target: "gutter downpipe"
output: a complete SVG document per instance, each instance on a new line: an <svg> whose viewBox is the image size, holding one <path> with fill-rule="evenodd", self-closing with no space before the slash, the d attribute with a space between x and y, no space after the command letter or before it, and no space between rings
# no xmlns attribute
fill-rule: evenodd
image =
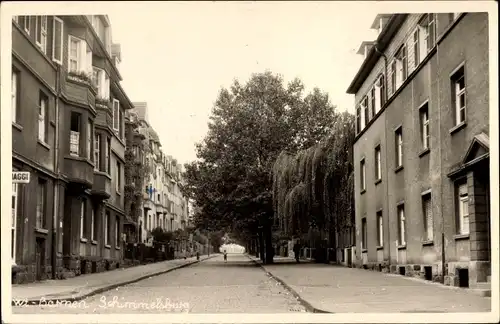
<svg viewBox="0 0 500 324"><path fill-rule="evenodd" d="M58 222L59 202L59 195L58 197L59 189L59 179L57 179L53 186L54 192L54 199L52 235L52 278L56 280L57 255L57 251L59 244L57 240L57 234L59 226ZM59 144L60 137L59 130L59 103L61 91L61 66L57 64L56 67L56 89L55 112L55 137L54 160L54 169L55 173L59 176Z"/></svg>
<svg viewBox="0 0 500 324"><path fill-rule="evenodd" d="M384 58L384 94L383 92L384 98L384 106L388 99L388 78L387 80L388 72L388 59L386 55L378 49L378 43L376 42L373 46L376 52ZM391 259L391 239L390 222L388 222L389 227L388 234L389 257L388 259L389 269L390 273ZM387 143L389 143L387 133L387 127L388 127L386 118L384 118L385 130L385 156L388 157L388 147ZM385 186L386 196L386 200L389 197L388 192L388 185L386 182ZM396 257L398 252L396 247ZM386 172L387 176L388 178L388 172ZM385 170L388 170L387 166ZM387 213L387 214L389 218L389 213ZM381 109L383 108L381 105Z"/></svg>

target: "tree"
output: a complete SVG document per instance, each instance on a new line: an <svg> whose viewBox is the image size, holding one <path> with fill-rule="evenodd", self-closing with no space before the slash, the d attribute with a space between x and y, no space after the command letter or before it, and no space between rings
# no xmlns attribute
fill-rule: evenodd
<svg viewBox="0 0 500 324"><path fill-rule="evenodd" d="M328 96L317 89L304 98L304 86L297 78L285 86L281 76L266 72L259 74L254 74L246 84L242 85L236 80L230 88L221 90L216 101L210 118L208 134L203 141L197 145L197 160L185 166L183 193L194 201L201 211L195 215L195 222L198 227L213 230L228 229L238 241L248 242L256 239L255 233L259 233L260 247L266 246L266 262L272 262L272 227L274 220L272 194L272 166L282 150L294 152L306 145L317 142L328 133L335 119L335 107L331 105Z"/></svg>
<svg viewBox="0 0 500 324"><path fill-rule="evenodd" d="M353 206L354 196L353 156L352 151L355 136L354 129L354 116L346 112L336 116L336 121L331 129L331 133L316 144L292 154L286 151L282 151L276 160L273 167L273 206L278 225L281 231L287 235L299 237L306 233L314 232L324 228L333 242L332 234L350 227L354 225L354 210Z"/></svg>

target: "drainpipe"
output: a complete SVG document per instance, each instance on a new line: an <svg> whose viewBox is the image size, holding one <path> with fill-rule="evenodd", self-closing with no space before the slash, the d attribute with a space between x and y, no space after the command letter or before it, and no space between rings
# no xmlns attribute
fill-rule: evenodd
<svg viewBox="0 0 500 324"><path fill-rule="evenodd" d="M441 264L442 268L441 283L444 284L445 280L445 267L446 263L445 240L445 230L444 217L442 217L441 226L441 238L442 242L441 251ZM440 105L440 100L439 91L437 91L437 103L438 121L442 120L441 119L441 109L439 109ZM436 54L437 66L439 67L439 45L437 42L437 36L436 39ZM439 161L440 164L439 169L443 175L442 161L441 152L441 148L439 152L440 156ZM438 137L441 141L441 130L439 123L437 128L438 132ZM440 192L441 204L441 209L443 204L443 192L442 188ZM439 88L439 81L440 79L439 68L437 70L438 90ZM443 215L442 210L440 215Z"/></svg>
<svg viewBox="0 0 500 324"><path fill-rule="evenodd" d="M378 49L378 43L374 43L374 50L384 58L384 102L384 106L388 99L388 79L387 81L388 73L388 60L386 55ZM390 267L392 262L391 259L391 239L390 222L389 220L388 228L388 238L389 256L388 260L389 266L389 273L390 271ZM385 128L386 131L385 136L385 143L386 143L385 147L386 165L387 167L388 147L387 143L389 143L387 132L388 127L386 118L384 118ZM388 183L385 184L386 198L388 199L389 195L388 194ZM386 167L387 180L388 178L388 168ZM396 248L396 256L398 255L397 246ZM388 218L389 219L389 212L387 212ZM383 108L381 105L381 109Z"/></svg>
<svg viewBox="0 0 500 324"><path fill-rule="evenodd" d="M59 180L57 179L53 186L54 194L53 222L52 231L52 278L56 280L57 254L57 249L59 245L57 241L57 234L59 226L58 220L59 204L59 195L58 197L59 189ZM56 87L55 110L55 134L54 157L54 168L55 174L59 176L59 132L59 102L61 91L61 69L60 65L56 65Z"/></svg>

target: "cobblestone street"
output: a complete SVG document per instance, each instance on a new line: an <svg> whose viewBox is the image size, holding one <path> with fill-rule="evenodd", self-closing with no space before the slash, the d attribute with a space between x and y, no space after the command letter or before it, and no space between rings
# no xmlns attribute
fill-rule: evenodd
<svg viewBox="0 0 500 324"><path fill-rule="evenodd" d="M167 297L171 305L180 307L175 312L183 311L187 305L189 313L265 313L306 312L305 308L286 290L273 279L267 276L261 268L252 262L245 255L229 255L229 261L225 264L221 255L216 257L179 270L153 277L100 294L88 298L76 303L77 307L71 307L66 305L13 307L13 314L55 313L72 314L143 313L148 314L167 313L166 309L149 309L139 305L148 304L161 300L165 305Z"/></svg>

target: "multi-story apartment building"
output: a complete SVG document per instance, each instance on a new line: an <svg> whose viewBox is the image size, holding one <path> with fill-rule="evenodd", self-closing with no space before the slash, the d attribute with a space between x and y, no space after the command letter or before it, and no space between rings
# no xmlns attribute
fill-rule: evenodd
<svg viewBox="0 0 500 324"><path fill-rule="evenodd" d="M13 184L12 205L12 253L14 282L40 280L48 277L59 278L68 275L100 271L118 264L121 257L121 229L123 218L124 113L132 104L120 85L121 77L117 67L120 60L119 46L112 44L109 18L105 16L17 16L12 21L12 134L13 170L32 172L30 184Z"/></svg>
<svg viewBox="0 0 500 324"><path fill-rule="evenodd" d="M408 14L378 15L372 27L380 30L376 41L363 43L364 61L347 92L355 95L357 124L357 134L354 146L356 228L356 261L358 265L373 268L382 268L405 275L412 275L431 280L443 280L447 285L478 286L487 281L490 275L489 130L489 82L488 13L429 13L425 14Z"/></svg>

